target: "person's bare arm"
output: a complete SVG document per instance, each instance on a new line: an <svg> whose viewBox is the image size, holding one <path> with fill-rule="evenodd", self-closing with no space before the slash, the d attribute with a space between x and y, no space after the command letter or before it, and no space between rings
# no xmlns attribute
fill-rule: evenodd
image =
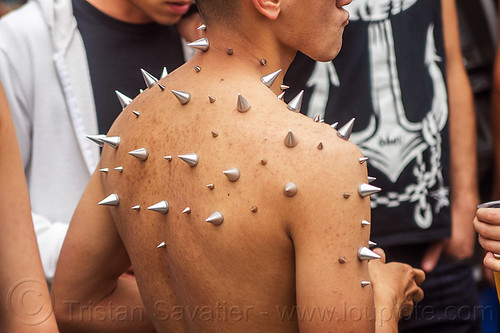
<svg viewBox="0 0 500 333"><path fill-rule="evenodd" d="M0 261L3 267L0 279L0 332L24 332L35 327L38 332L56 332L57 328L52 311L52 306L39 255L30 213L30 202L14 128L3 89L0 87L0 223Z"/></svg>
<svg viewBox="0 0 500 333"><path fill-rule="evenodd" d="M470 222L473 218L479 201L477 180L476 129L476 124L472 90L463 62L459 36L458 22L455 0L441 0L442 6L443 25L446 59L446 74L448 90L449 108L449 117L451 192L452 224L452 235L449 241L432 245L423 260L422 267L429 272L434 268L443 250L456 258L463 259L470 257L473 253L474 241L474 229Z"/></svg>
<svg viewBox="0 0 500 333"><path fill-rule="evenodd" d="M112 220L109 209L113 208L96 205L110 193L104 193L99 172L95 172L92 177L74 214L59 260L54 281L53 290L55 297L55 309L57 321L62 332L156 332L144 308L135 279L121 276L130 266L130 260ZM117 313L119 309L126 309L127 319Z"/></svg>
<svg viewBox="0 0 500 333"><path fill-rule="evenodd" d="M494 173L493 171L494 182L492 196L494 200L500 199L500 32L499 34L499 41L497 48L493 77L494 85L493 83L491 118L491 126L493 142L492 142L494 157ZM500 5L498 16L500 19ZM500 24L499 26L499 33L500 31Z"/></svg>

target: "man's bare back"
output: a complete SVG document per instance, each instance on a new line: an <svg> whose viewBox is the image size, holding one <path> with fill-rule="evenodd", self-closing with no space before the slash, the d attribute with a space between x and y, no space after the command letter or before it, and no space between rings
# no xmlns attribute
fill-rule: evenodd
<svg viewBox="0 0 500 333"><path fill-rule="evenodd" d="M92 280L92 276L109 274L109 281L93 299L128 302L124 290L133 290L134 286L123 277L116 285L116 278L132 264L146 310L159 332L293 332L300 330L372 331L374 326L373 295L367 261L358 259L358 250L369 245L369 226L361 222L370 220L369 199L360 195L359 186L368 182L363 156L353 144L342 138L329 125L314 121L289 109L276 95L281 91L282 72L270 89L260 81L262 77L279 69L277 57L270 57L264 67L257 58L253 64L251 55L239 52L241 45L233 41L231 52L224 48L223 39L214 38L209 51L197 54L192 60L141 94L124 110L107 135L110 139L120 137L119 146L105 145L100 164L75 213L58 266L65 273L56 275L55 291L61 295L74 295L84 299L89 295L65 289L71 280L83 280L79 271L70 272L72 267L85 266L85 284L103 284L102 279ZM189 100L179 100L171 90L189 92ZM129 153L139 149L147 150L147 159L135 157ZM238 110L239 93L251 106ZM158 202L164 211L152 210ZM191 159L191 164L181 159L182 154Z"/></svg>

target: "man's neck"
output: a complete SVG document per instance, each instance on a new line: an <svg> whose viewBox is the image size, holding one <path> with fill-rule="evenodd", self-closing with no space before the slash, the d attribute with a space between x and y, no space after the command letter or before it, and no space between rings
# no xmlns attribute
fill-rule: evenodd
<svg viewBox="0 0 500 333"><path fill-rule="evenodd" d="M118 20L129 23L140 24L152 22L152 19L146 15L134 5L127 0L86 0L96 8L107 15L112 17Z"/></svg>

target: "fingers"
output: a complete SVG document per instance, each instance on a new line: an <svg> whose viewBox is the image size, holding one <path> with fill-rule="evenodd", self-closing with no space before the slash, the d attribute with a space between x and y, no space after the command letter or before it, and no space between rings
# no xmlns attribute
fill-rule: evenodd
<svg viewBox="0 0 500 333"><path fill-rule="evenodd" d="M487 251L500 254L500 241L495 240L491 240L487 239L480 235L478 237L479 244L480 242L481 247Z"/></svg>
<svg viewBox="0 0 500 333"><path fill-rule="evenodd" d="M380 261L384 263L386 263L386 256L385 252L382 248L376 247L378 248L374 248L373 251L374 252L381 256Z"/></svg>
<svg viewBox="0 0 500 333"><path fill-rule="evenodd" d="M476 230L481 236L487 239L489 239L499 241L500 239L500 225L495 225L480 221L476 218L473 223Z"/></svg>
<svg viewBox="0 0 500 333"><path fill-rule="evenodd" d="M496 225L500 225L500 208L482 208L477 210L476 215L478 220L483 222L486 223Z"/></svg>
<svg viewBox="0 0 500 333"><path fill-rule="evenodd" d="M415 268L413 269L414 275L414 279L417 285L420 285L425 281L426 275L424 271L420 269L415 269Z"/></svg>
<svg viewBox="0 0 500 333"><path fill-rule="evenodd" d="M500 260L496 259L491 252L488 252L483 260L484 266L495 272L500 272Z"/></svg>

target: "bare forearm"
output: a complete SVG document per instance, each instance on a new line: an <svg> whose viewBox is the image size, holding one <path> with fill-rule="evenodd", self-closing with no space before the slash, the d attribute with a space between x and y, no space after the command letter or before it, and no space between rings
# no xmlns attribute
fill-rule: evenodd
<svg viewBox="0 0 500 333"><path fill-rule="evenodd" d="M492 142L494 157L495 168L494 175L494 186L492 195L494 200L500 199L500 52L497 50L497 56L495 64L494 77L494 87L492 97L491 124L492 136L493 142Z"/></svg>

